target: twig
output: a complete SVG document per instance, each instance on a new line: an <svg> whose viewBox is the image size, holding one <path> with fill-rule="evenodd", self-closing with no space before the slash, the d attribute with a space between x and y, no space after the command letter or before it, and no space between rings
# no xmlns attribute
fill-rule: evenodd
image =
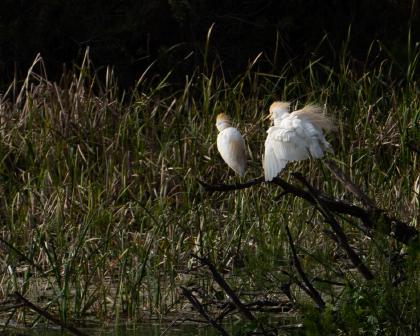
<svg viewBox="0 0 420 336"><path fill-rule="evenodd" d="M193 306L200 314L202 316L222 335L225 336L229 336L229 335L224 328L211 317L205 310L201 304L190 290L185 287L181 286L180 287L181 289L183 294L190 302Z"/></svg>
<svg viewBox="0 0 420 336"><path fill-rule="evenodd" d="M275 301L264 301L258 300L253 302L247 303L246 306L249 310L259 312L280 312L282 313L290 311L293 307L293 303L289 301L285 302ZM236 309L236 306L230 301L224 306L224 310L217 316L216 321L220 321L230 313Z"/></svg>
<svg viewBox="0 0 420 336"><path fill-rule="evenodd" d="M317 206L327 223L329 223L337 238L340 244L353 264L359 271L366 280L372 280L374 276L353 249L350 245L345 234L333 215L328 210L317 196L317 192L306 180L300 173L294 173L293 176L303 183L307 187L317 204Z"/></svg>
<svg viewBox="0 0 420 336"><path fill-rule="evenodd" d="M292 296L290 289L292 283L290 282L286 283L285 283L280 286L280 289L286 296L290 302L291 304L295 304L295 301L293 297Z"/></svg>
<svg viewBox="0 0 420 336"><path fill-rule="evenodd" d="M13 309L12 313L10 314L9 315L5 323L4 324L3 326L2 324L2 329L0 331L1 333L5 333L4 332L8 326L11 320L15 314L18 308L18 306L15 306Z"/></svg>
<svg viewBox="0 0 420 336"><path fill-rule="evenodd" d="M323 309L325 307L325 303L322 298L318 291L315 289L304 272L299 259L297 255L294 243L289 229L287 225L286 226L286 231L290 247L291 247L292 254L295 267L298 273L305 285L305 286L308 290L307 292L311 298L312 298L319 308Z"/></svg>
<svg viewBox="0 0 420 336"><path fill-rule="evenodd" d="M419 232L413 227L395 218L389 216L382 210L377 208L367 210L343 200L334 199L325 193L319 192L316 198L321 201L324 207L330 211L341 214L353 216L360 219L367 230L377 230L384 234L394 237L398 241L407 244L419 238ZM244 183L234 184L209 184L199 180L199 182L207 191L212 192L216 191L223 192L248 188L258 184L264 183L264 178L260 177ZM284 191L306 200L315 206L318 202L313 198L311 194L300 188L292 185L276 176L271 183L282 187Z"/></svg>
<svg viewBox="0 0 420 336"><path fill-rule="evenodd" d="M354 184L346 174L341 170L338 167L333 161L329 160L325 160L325 164L337 180L342 183L347 190L355 195L363 204L365 206L369 209L377 209L377 207L373 201L364 193L361 190L358 186Z"/></svg>
<svg viewBox="0 0 420 336"><path fill-rule="evenodd" d="M16 310L18 308L23 307L26 305L23 303L19 303L15 304L7 306L0 306L0 312L6 312L12 310Z"/></svg>
<svg viewBox="0 0 420 336"><path fill-rule="evenodd" d="M38 271L43 272L43 270L39 265L35 264L33 260L20 251L10 243L4 239L0 237L0 242L7 246L8 249L13 251L17 254L23 259L27 261L27 262L38 270Z"/></svg>
<svg viewBox="0 0 420 336"><path fill-rule="evenodd" d="M368 214L364 209L348 203L348 202L340 200L335 200L324 194L320 194L319 197L333 210L340 213L355 216L362 219L368 219ZM204 188L206 191L213 192L217 191L222 192L244 189L251 187L255 185L265 183L263 176L244 183L230 184L212 184L199 180L198 181ZM277 177L272 180L273 181L267 183L275 184L283 188L285 193L287 192L306 200L314 204L314 200L309 193L298 187L294 186L283 180Z"/></svg>
<svg viewBox="0 0 420 336"><path fill-rule="evenodd" d="M257 184L260 184L264 182L264 178L263 177L259 177L259 178L252 179L244 183L230 184L210 184L205 182L198 179L198 182L204 187L206 191L212 192L217 191L227 191L245 189Z"/></svg>
<svg viewBox="0 0 420 336"><path fill-rule="evenodd" d="M172 318L171 317L169 325L168 323L166 327L159 335L159 336L163 336L166 335L175 325L175 327L181 325L185 322L187 321L187 317L185 316L185 312L180 312L179 314L174 317L176 318Z"/></svg>
<svg viewBox="0 0 420 336"><path fill-rule="evenodd" d="M333 281L325 279L322 279L318 277L316 277L312 279L314 280L312 281L320 282L328 284L335 286L338 286L343 287L347 286L347 284L342 282Z"/></svg>
<svg viewBox="0 0 420 336"><path fill-rule="evenodd" d="M24 303L27 307L34 311L48 320L58 325L67 330L73 334L77 336L86 336L88 335L84 333L78 329L73 326L67 324L62 321L58 318L52 315L45 310L37 306L28 300L20 294L18 292L14 292L14 296L20 301Z"/></svg>
<svg viewBox="0 0 420 336"><path fill-rule="evenodd" d="M298 276L296 276L284 270L281 270L281 274L282 273L288 276L291 281L288 286L285 289L284 285L280 286L280 290L285 294L293 305L295 305L296 301L292 296L290 291L290 287L292 283L295 284L307 294L311 297L311 294L309 289L299 280Z"/></svg>
<svg viewBox="0 0 420 336"><path fill-rule="evenodd" d="M332 160L326 160L325 163L328 168L336 179L343 184L346 189L357 197L367 209L365 219L363 222L367 227L367 229L375 229L385 234L396 237L395 239L406 244L407 244L419 238L419 233L415 228L395 218L388 216L383 209L379 208L372 199L371 199L355 184L351 181L350 177L341 170L339 168Z"/></svg>
<svg viewBox="0 0 420 336"><path fill-rule="evenodd" d="M253 315L240 300L239 298L228 284L220 274L214 266L208 259L209 258L200 257L192 253L192 256L208 267L212 274L214 279L225 292L244 317L251 321L255 321L255 317Z"/></svg>

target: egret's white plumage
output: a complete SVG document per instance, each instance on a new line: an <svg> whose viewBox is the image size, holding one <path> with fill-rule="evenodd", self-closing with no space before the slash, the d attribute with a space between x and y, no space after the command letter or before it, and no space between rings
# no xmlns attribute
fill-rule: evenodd
<svg viewBox="0 0 420 336"><path fill-rule="evenodd" d="M324 154L324 150L331 150L331 146L326 140L321 130L328 131L332 129L333 125L330 119L323 115L320 107L309 105L300 110L289 113L290 103L286 102L274 102L270 107L270 119L274 121L274 126L270 127L267 132L268 134L265 143L265 152L263 162L264 175L266 181L270 181L279 174L289 161L297 161L306 159L311 157L316 158L321 158Z"/></svg>
<svg viewBox="0 0 420 336"><path fill-rule="evenodd" d="M217 147L220 154L228 166L241 176L243 176L245 172L246 168L246 152L244 140L240 132L235 128L231 126L229 118L223 113L222 113L217 116L216 122L216 126L219 131L217 139Z"/></svg>

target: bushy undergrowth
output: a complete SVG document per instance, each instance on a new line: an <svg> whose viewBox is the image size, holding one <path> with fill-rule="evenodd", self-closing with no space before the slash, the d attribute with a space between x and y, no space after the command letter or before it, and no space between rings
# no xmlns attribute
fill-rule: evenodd
<svg viewBox="0 0 420 336"><path fill-rule="evenodd" d="M0 297L4 299L16 290L54 312L64 321L94 319L117 321L122 318L140 320L151 316L162 316L185 309L185 301L178 289L178 285L198 282L212 292L212 279L189 270L196 265L189 254L209 255L219 268L228 270L230 283L244 292L257 290L273 296L295 271L290 262L290 251L285 232L285 224L291 228L303 266L311 279L324 279L314 284L330 301L323 313L314 308L293 284L291 288L302 309L293 319L304 322L307 334L414 334L419 331L419 301L420 293L419 254L415 247L404 247L389 237L367 238L354 221L339 219L352 243L375 274L375 281L365 282L343 261L336 244L325 235L323 221L310 205L290 195L275 199L281 190L271 185L263 185L241 191L208 194L201 189L197 180L234 182L239 180L223 163L216 149L215 115L227 112L244 133L249 152L249 169L245 178L262 176L261 160L267 122L263 120L272 100L290 100L297 108L308 102L321 104L337 122L338 131L329 135L335 153L332 157L381 208L419 229L418 217L419 169L418 154L420 111L420 91L410 69L397 81L392 76L394 64L389 60L360 70L344 52L341 65L331 68L314 59L298 74L288 65L279 73L260 73L257 59L243 75L227 83L216 67L186 75L184 86L172 87L170 73L165 77L153 76L153 65L143 74L130 92L120 92L110 69L99 80L87 56L78 69L64 75L59 83L49 82L41 57L36 59L24 82L14 81L0 99L0 172L1 260ZM356 202L330 174L319 160L289 165L281 176L293 182L290 172L300 171L319 188L337 197ZM33 321L24 310L15 310L12 319L20 323ZM344 287L330 285L327 281L339 281ZM410 65L416 66L418 52ZM393 283L403 273L398 285Z"/></svg>

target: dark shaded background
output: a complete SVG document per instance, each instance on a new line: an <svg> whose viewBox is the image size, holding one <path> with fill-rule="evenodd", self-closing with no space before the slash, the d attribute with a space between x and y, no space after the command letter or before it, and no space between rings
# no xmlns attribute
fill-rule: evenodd
<svg viewBox="0 0 420 336"><path fill-rule="evenodd" d="M210 47L210 60L219 58L222 62L225 75L232 76L244 71L248 62L263 50L262 66L273 72L293 58L298 67L314 52L324 57L324 62L334 64L337 60L337 54L347 36L351 25L351 37L348 52L356 59L364 59L373 40L381 40L397 62L407 62L407 38L410 27L413 41L418 41L420 28L418 5L415 0L348 1L344 0L288 0L280 1L244 0L240 1L186 0L126 0L122 1L82 0L0 0L0 83L5 84L15 76L22 77L38 52L42 54L52 79L58 78L62 74L63 63L70 64L79 62L87 45L96 67L114 65L120 82L125 86L130 85L153 60L159 59L155 70L164 72L175 67L180 74L203 63L203 50L208 29L215 22ZM320 42L327 33L328 39L318 48ZM195 52L188 59L183 60L191 51Z"/></svg>

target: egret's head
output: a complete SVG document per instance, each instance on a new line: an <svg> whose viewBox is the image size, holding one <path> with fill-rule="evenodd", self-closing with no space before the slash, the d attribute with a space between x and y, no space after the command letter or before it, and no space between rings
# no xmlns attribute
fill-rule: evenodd
<svg viewBox="0 0 420 336"><path fill-rule="evenodd" d="M273 103L272 103L269 109L270 114L269 115L270 119L273 120L280 118L283 114L288 113L289 113L290 107L290 102L283 102L277 101Z"/></svg>
<svg viewBox="0 0 420 336"><path fill-rule="evenodd" d="M229 117L225 114L223 113L221 113L217 115L216 122L216 126L219 131L221 131L226 128L229 127L230 127L230 121Z"/></svg>

